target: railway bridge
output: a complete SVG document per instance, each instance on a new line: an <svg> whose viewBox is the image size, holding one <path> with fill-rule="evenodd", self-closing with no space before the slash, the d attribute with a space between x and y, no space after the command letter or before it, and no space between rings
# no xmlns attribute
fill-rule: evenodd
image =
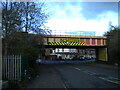
<svg viewBox="0 0 120 90"><path fill-rule="evenodd" d="M79 60L94 59L98 60L107 61L107 52L106 41L106 37L102 36L83 36L67 35L47 35L44 37L45 43L44 42L45 48L45 59L56 60Z"/></svg>

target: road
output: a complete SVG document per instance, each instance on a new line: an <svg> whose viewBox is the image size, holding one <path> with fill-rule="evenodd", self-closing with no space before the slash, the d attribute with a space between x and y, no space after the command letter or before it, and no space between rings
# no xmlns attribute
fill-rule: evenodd
<svg viewBox="0 0 120 90"><path fill-rule="evenodd" d="M91 63L89 64L65 64L57 65L53 65L53 67L60 76L64 84L64 88L118 88L120 84L120 82L118 82L118 69L103 67L99 65L95 64L91 64Z"/></svg>

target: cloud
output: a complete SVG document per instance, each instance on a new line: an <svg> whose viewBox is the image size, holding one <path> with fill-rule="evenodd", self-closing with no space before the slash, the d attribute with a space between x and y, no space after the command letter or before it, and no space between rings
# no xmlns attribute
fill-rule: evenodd
<svg viewBox="0 0 120 90"><path fill-rule="evenodd" d="M109 22L110 21L111 21L113 25L118 25L117 21L118 19L118 14L112 11L106 11L99 14L93 19L94 18L89 19L85 19L87 18L83 15L82 11L84 10L81 6L79 2L79 4L77 3L72 4L70 3L61 3L57 4L54 4L53 8L50 9L52 14L51 18L47 21L49 23L45 24L52 30L52 34L67 34L64 32L68 32L83 31L96 31L96 35L99 36L103 35L103 33L107 31L109 27L108 28ZM94 11L93 14L94 16Z"/></svg>

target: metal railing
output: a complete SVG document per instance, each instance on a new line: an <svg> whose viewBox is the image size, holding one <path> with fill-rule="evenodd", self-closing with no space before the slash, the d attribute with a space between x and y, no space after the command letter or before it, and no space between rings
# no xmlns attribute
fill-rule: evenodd
<svg viewBox="0 0 120 90"><path fill-rule="evenodd" d="M22 67L21 69L22 65L22 60L21 55L10 55L6 56L3 56L2 59L2 78L6 80L21 80L21 75L22 69L21 71Z"/></svg>

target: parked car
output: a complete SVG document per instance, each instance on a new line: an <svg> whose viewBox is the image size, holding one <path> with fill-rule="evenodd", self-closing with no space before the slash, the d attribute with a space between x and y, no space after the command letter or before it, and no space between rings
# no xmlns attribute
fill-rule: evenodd
<svg viewBox="0 0 120 90"><path fill-rule="evenodd" d="M85 60L91 60L91 57L85 57Z"/></svg>
<svg viewBox="0 0 120 90"><path fill-rule="evenodd" d="M85 60L85 57L84 56L80 56L80 60Z"/></svg>

